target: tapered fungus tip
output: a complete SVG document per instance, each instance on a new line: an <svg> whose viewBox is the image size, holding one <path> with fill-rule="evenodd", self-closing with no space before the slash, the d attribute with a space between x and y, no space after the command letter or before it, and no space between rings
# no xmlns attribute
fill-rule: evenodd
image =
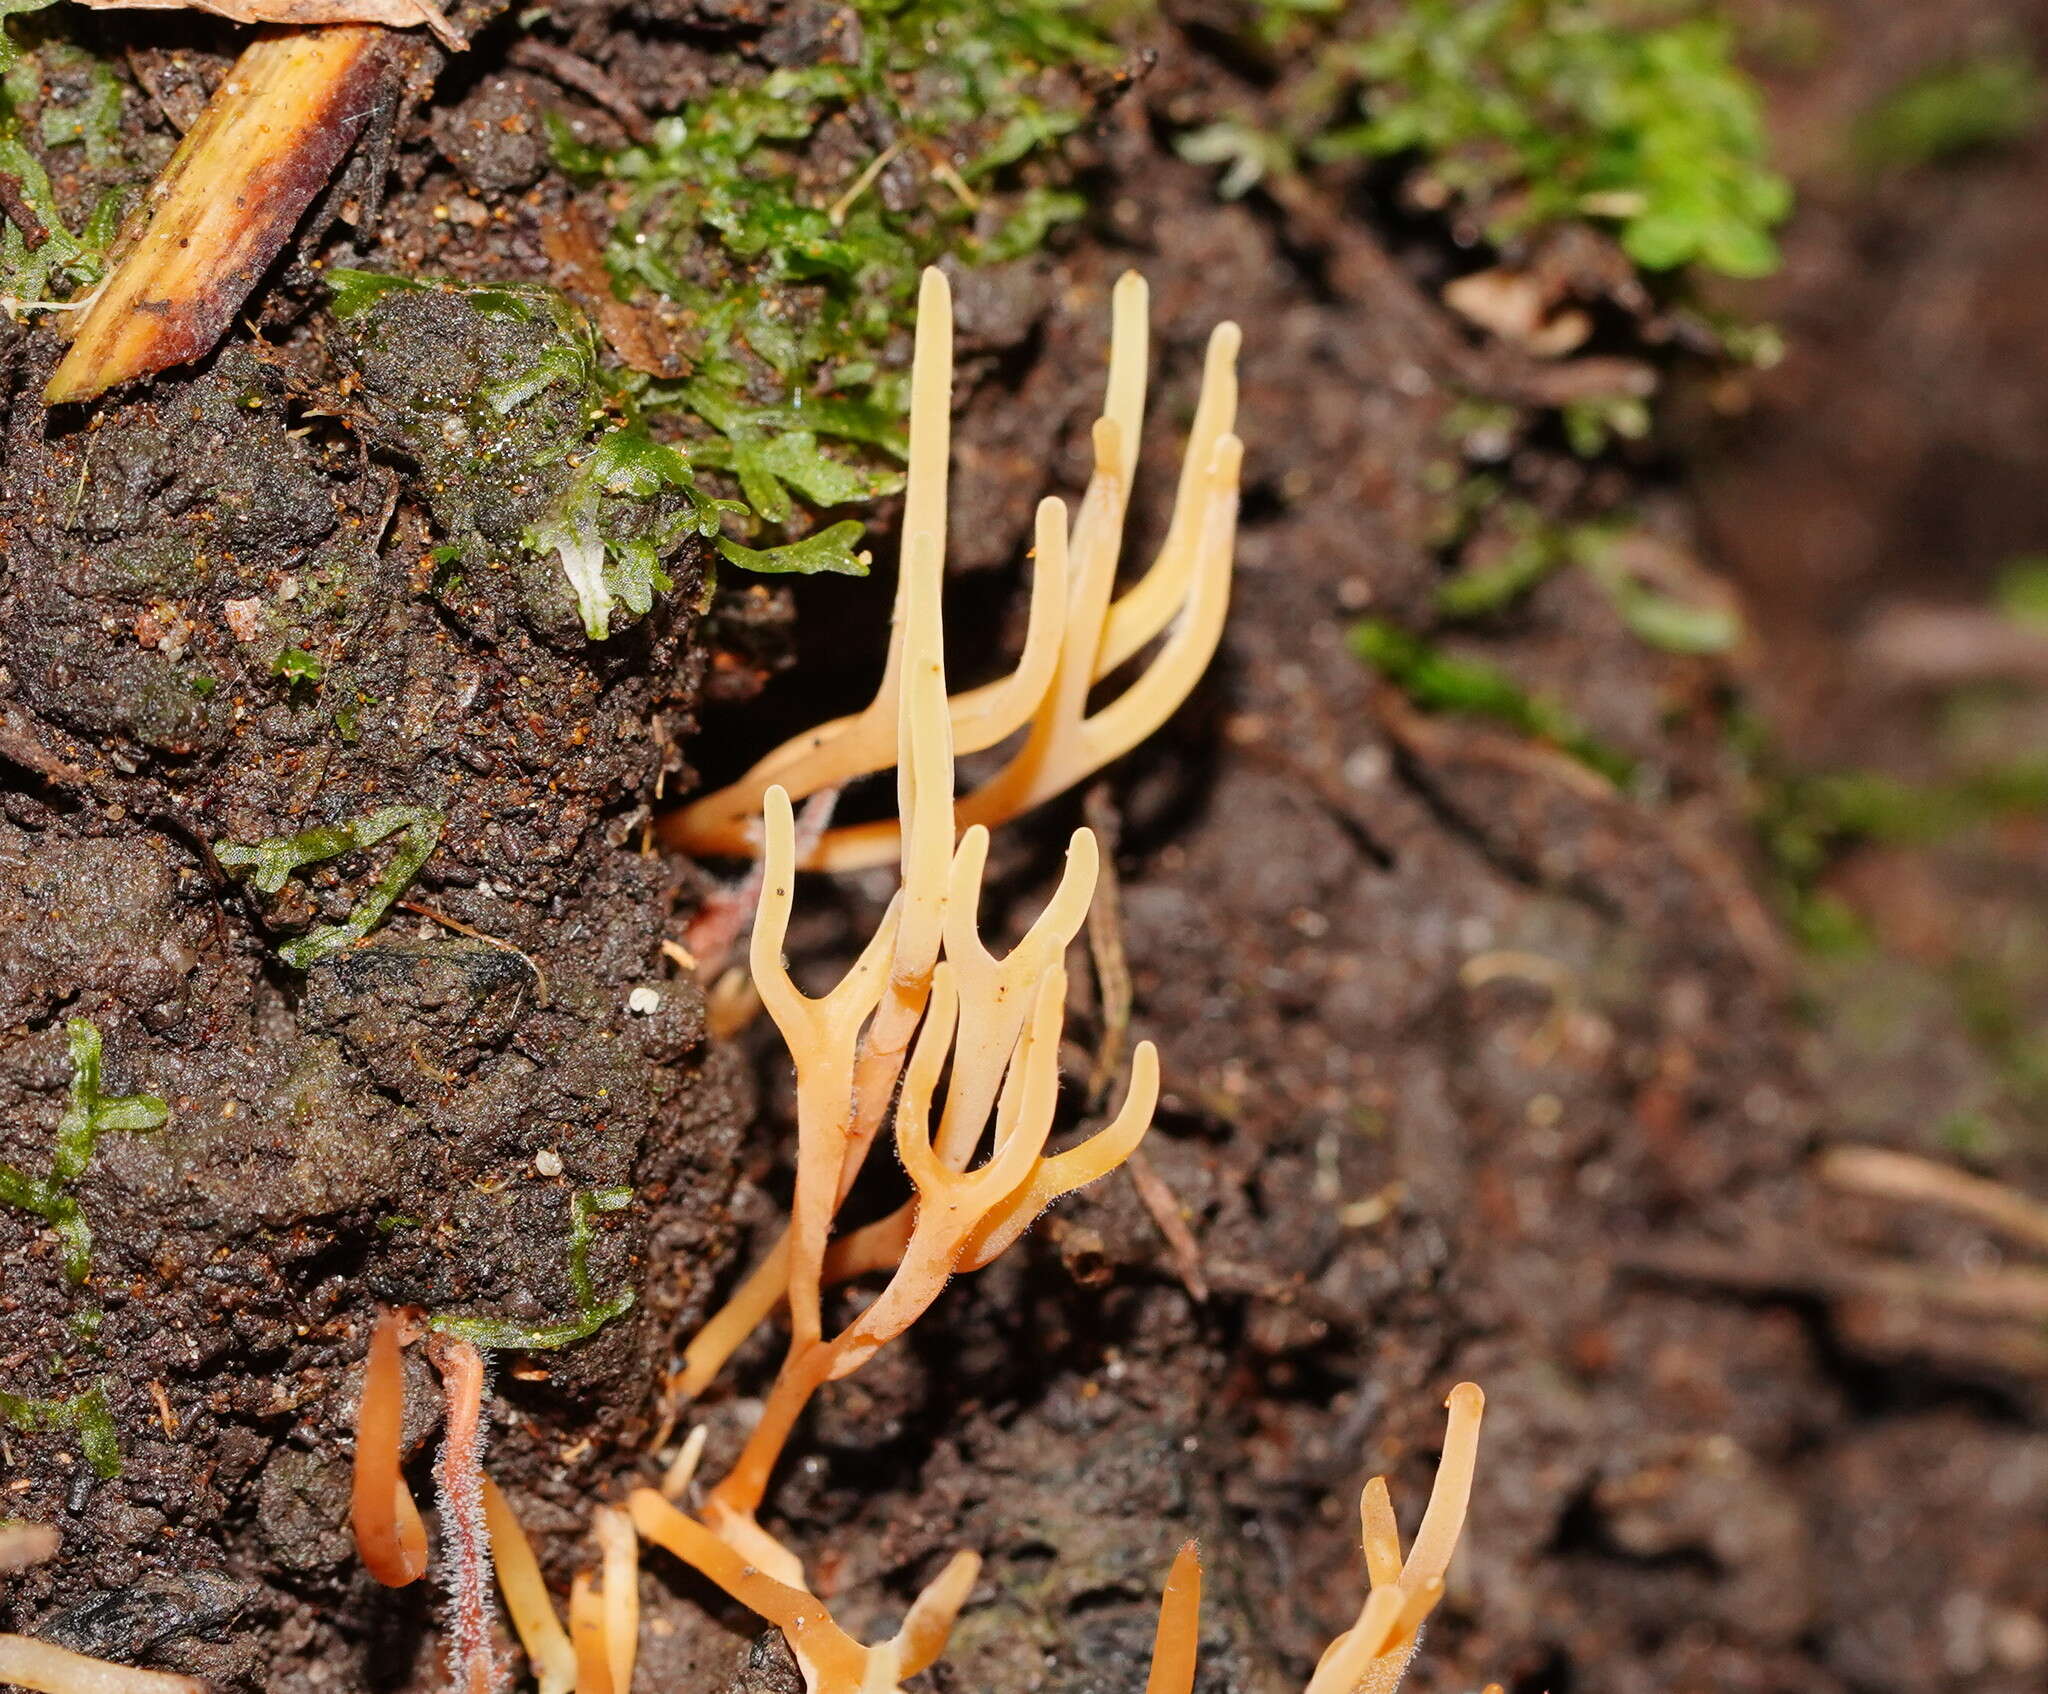
<svg viewBox="0 0 2048 1694"><path fill-rule="evenodd" d="M1162 1594L1146 1694L1191 1694L1197 1666L1202 1578L1198 1542L1191 1537L1180 1546Z"/></svg>
<svg viewBox="0 0 2048 1694"><path fill-rule="evenodd" d="M1482 1415L1485 1403L1485 1396L1478 1384L1468 1381L1456 1385L1446 1398L1445 1405L1454 1417L1476 1419Z"/></svg>
<svg viewBox="0 0 2048 1694"><path fill-rule="evenodd" d="M1240 352L1242 341L1241 327L1234 321L1226 320L1216 325L1211 333L1210 348L1213 356L1234 362Z"/></svg>

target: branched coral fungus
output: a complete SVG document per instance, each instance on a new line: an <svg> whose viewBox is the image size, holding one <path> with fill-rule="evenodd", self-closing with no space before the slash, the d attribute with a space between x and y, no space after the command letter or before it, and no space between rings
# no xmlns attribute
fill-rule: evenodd
<svg viewBox="0 0 2048 1694"><path fill-rule="evenodd" d="M1421 1625L1443 1594L1444 1578L1457 1545L1469 1501L1484 1397L1477 1385L1468 1382L1454 1387L1448 1400L1449 1420L1439 1472L1414 1546L1404 1563L1386 1480L1373 1477L1361 1496L1362 1543L1371 1591L1353 1626L1329 1643L1305 1694L1393 1694L1415 1652ZM1184 1545L1175 1561L1162 1598L1147 1694L1191 1694L1197 1663L1202 1576L1193 1542Z"/></svg>
<svg viewBox="0 0 2048 1694"><path fill-rule="evenodd" d="M951 377L951 300L941 274L929 272L920 295L902 559L889 655L875 699L860 713L821 727L769 754L737 783L686 808L668 823L670 840L696 851L748 851L748 820L775 787L802 796L897 764L900 819L825 831L798 863L841 870L901 857L900 940L882 936L836 994L858 999L857 983L888 954L889 985L864 1036L861 1012L822 1031L826 1041L859 1048L855 1111L838 1191L849 1187L875 1134L920 1010L945 911L945 948L962 988L962 1043L978 1059L966 1094L948 1104L938 1143L955 1169L973 1150L959 1141L978 1134L1036 981L1079 931L1095 887L1098 851L1089 831L1076 833L1060 889L1024 942L999 964L974 939L973 907L986 851L985 830L1058 793L1152 734L1186 695L1214 652L1228 603L1242 447L1235 436L1237 326L1225 323L1212 335L1170 530L1150 571L1111 603L1144 403L1147 339L1145 283L1132 273L1116 285L1106 407L1095 427L1096 469L1070 534L1063 502L1040 504L1031 621L1017 670L1003 680L948 699L937 654L945 535ZM681 1398L700 1394L735 1348L776 1308L790 1280L789 1242L784 1241L690 1344L676 1387ZM827 1279L885 1267L909 1240L909 1212L836 1244ZM989 782L953 804L953 754L992 746L1028 725L1021 747ZM1091 687L1174 624L1146 671L1110 704L1088 712ZM950 890L937 868L963 822ZM823 1062L812 1067L822 1090L834 1089ZM813 1205L827 1180L821 1169L808 1192ZM933 654L919 678L919 647Z"/></svg>
<svg viewBox="0 0 2048 1694"><path fill-rule="evenodd" d="M1225 323L1213 333L1169 531L1149 571L1112 602L1145 402L1148 294L1142 278L1128 273L1115 287L1110 367L1104 411L1094 427L1095 470L1070 533L1063 503L1048 498L1037 510L1032 601L1024 648L1012 675L948 701L953 742L960 754L992 747L1029 726L1022 745L995 776L960 802L960 822L995 825L1074 785L1152 734L1186 696L1216 650L1227 608L1232 567L1241 447L1235 438L1237 326ZM771 784L798 798L886 768L894 755L912 596L920 592L907 543L888 658L875 698L860 713L820 726L768 754L738 781L679 810L662 825L667 842L696 853L747 854L753 820ZM944 552L948 384L934 359L913 375L911 470L903 532ZM804 862L809 869L846 870L888 862L896 854L896 822L829 830ZM1089 691L1169 628L1167 639L1139 677L1111 702L1090 713ZM921 335L950 305L929 275L919 301Z"/></svg>
<svg viewBox="0 0 2048 1694"><path fill-rule="evenodd" d="M936 1661L981 1572L977 1554L958 1552L912 1603L896 1633L867 1646L842 1627L809 1584L803 1560L758 1518L798 1419L822 1388L857 1371L927 1311L951 1276L990 1264L1055 1200L1117 1168L1136 1152L1159 1096L1159 1060L1149 1042L1135 1047L1123 1108L1073 1147L1047 1152L1058 1100L1067 949L1082 930L1101 866L1093 833L1075 833L1057 890L1021 940L999 959L982 942L977 921L992 822L1032 804L1144 733L1179 699L1214 645L1227 584L1240 446L1231 434L1233 330L1215 338L1173 529L1155 569L1112 606L1109 599L1143 389L1142 285L1120 284L1109 405L1096 433L1097 474L1070 540L1057 502L1040 514L1039 603L1018 673L978 694L947 696L940 615L952 329L946 283L935 271L924 280L914 368L909 477L896 634L876 706L772 757L747 780L762 809L758 907L748 963L761 1001L787 1046L796 1074L797 1148L791 1222L778 1248L690 1348L681 1387L694 1394L778 1301L788 1302L788 1350L737 1457L694 1515L684 1508L705 1438L694 1429L662 1485L596 1508L591 1526L602 1568L573 1576L565 1624L510 1502L477 1471L483 1360L472 1345L446 1332L431 1340L450 1400L441 1458L444 1556L451 1572L450 1677L467 1694L486 1694L495 1679L481 1571L489 1559L542 1694L629 1694L638 1642L638 1542L655 1543L784 1633L811 1694L888 1694ZM1317 1669L1308 1694L1391 1694L1442 1587L1469 1497L1482 1397L1470 1383L1453 1390L1443 1463L1413 1551L1404 1562L1384 1482L1369 1484L1361 1505L1371 1596ZM878 845L899 857L901 885L874 936L835 987L815 999L797 990L783 957L804 844L786 781L810 794L894 762L899 816L884 832L825 834L814 864L860 863ZM425 1561L397 1468L399 1319L378 1327L358 1427L357 1532L366 1558L408 1581ZM1191 1694L1196 1672L1202 1568L1193 1542L1181 1548L1163 1597L1147 1694ZM885 1125L913 1192L898 1213L835 1237L838 1214ZM955 804L955 747L988 745L1030 722L1023 748L985 789ZM1118 700L1090 715L1089 687L1158 635L1177 612L1181 621L1152 667ZM876 1298L838 1325L827 1324L825 1286L862 1273L885 1278Z"/></svg>

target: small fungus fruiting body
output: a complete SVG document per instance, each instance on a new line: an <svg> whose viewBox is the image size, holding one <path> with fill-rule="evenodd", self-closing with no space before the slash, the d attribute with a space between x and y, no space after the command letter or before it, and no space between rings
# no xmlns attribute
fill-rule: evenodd
<svg viewBox="0 0 2048 1694"><path fill-rule="evenodd" d="M1145 403L1148 328L1146 285L1131 272L1114 289L1110 366L1104 410L1093 431L1095 471L1070 530L1063 502L1048 498L1037 510L1032 598L1023 650L1010 676L951 698L945 705L956 753L981 752L1024 730L1023 742L997 773L959 802L958 822L996 825L1077 784L1154 733L1187 695L1215 652L1229 604L1242 447L1235 437L1237 326L1225 322L1213 332L1169 531L1151 568L1119 597L1114 591ZM898 583L891 647L875 697L862 711L803 734L764 757L738 781L675 812L661 825L665 841L697 854L750 855L754 821L771 784L799 798L887 768L895 756L912 596L926 592L912 563L918 538L944 556L951 319L945 318L946 349L913 370L911 458L904 524L906 559ZM886 863L896 854L897 822L829 829L803 861L807 869L848 870ZM1115 698L1091 712L1091 690L1164 633L1166 638L1140 675ZM919 300L919 331L938 326L950 303L928 283Z"/></svg>
<svg viewBox="0 0 2048 1694"><path fill-rule="evenodd" d="M592 1513L596 1565L572 1576L565 1623L510 1501L480 1473L484 1358L454 1321L436 1320L428 1345L447 1392L439 1467L450 1681L464 1694L486 1694L497 1685L484 1572L490 1566L542 1694L629 1694L637 1652L639 1542L657 1545L784 1633L810 1694L890 1694L937 1659L981 1572L976 1554L958 1552L914 1600L897 1632L870 1646L849 1634L810 1587L803 1559L759 1522L780 1457L809 1402L913 1326L953 1275L990 1264L1053 1202L1129 1160L1147 1131L1159 1093L1159 1059L1150 1042L1135 1046L1124 1104L1107 1124L1060 1153L1047 1152L1059 1094L1067 950L1083 929L1101 866L1094 834L1076 832L1055 894L1015 947L996 958L977 929L990 824L1038 801L1155 725L1207 661L1227 590L1239 446L1232 434L1234 329L1215 338L1173 528L1154 570L1112 605L1109 599L1143 393L1143 288L1120 283L1108 406L1096 433L1097 473L1070 537L1057 503L1041 515L1039 573L1060 618L1035 605L1025 661L1003 685L949 699L940 622L952 326L945 279L926 273L918 318L898 620L883 686L870 710L773 755L742 786L761 811L757 910L748 960L755 989L795 1065L798 1139L790 1225L775 1250L689 1350L681 1387L693 1395L778 1302L788 1304L788 1349L737 1456L694 1514L687 1510L707 1431L692 1430L662 1481ZM1324 1656L1307 1694L1391 1694L1443 1585L1468 1503L1483 1399L1473 1384L1453 1389L1442 1465L1413 1549L1404 1561L1384 1481L1368 1484L1360 1508L1371 1595ZM387 1315L373 1336L357 1439L357 1541L382 1580L415 1580L427 1558L398 1468L401 1320ZM877 847L898 858L901 883L875 934L835 987L815 998L797 989L783 956L800 865L864 863ZM1180 1549L1162 1599L1148 1694L1191 1694L1197 1669L1202 1570L1193 1542ZM879 831L800 834L791 797L894 764L898 820ZM885 1126L914 1198L878 1223L835 1234L838 1213ZM955 803L954 756L1030 724L1023 750L983 789ZM1117 702L1088 714L1089 687L1157 636L1180 615L1155 665ZM836 1328L826 1324L825 1286L869 1273L884 1278L879 1293ZM600 1196L579 1213L573 1278L584 1306L597 1300L582 1253Z"/></svg>
<svg viewBox="0 0 2048 1694"><path fill-rule="evenodd" d="M425 1528L401 1472L404 1395L402 1349L409 1326L398 1312L381 1313L372 1335L355 1425L355 1453L351 1502L351 1521L359 1556L376 1581L391 1587L406 1586L421 1577L428 1567Z"/></svg>
<svg viewBox="0 0 2048 1694"><path fill-rule="evenodd" d="M535 1675L540 1694L571 1694L578 1684L576 1651L554 1608L530 1542L514 1510L496 1484L485 1477L482 1492L496 1575L509 1617Z"/></svg>
<svg viewBox="0 0 2048 1694"><path fill-rule="evenodd" d="M1062 884L1031 934L999 967L973 937L972 901L986 857L986 830L1065 790L1153 733L1199 680L1220 638L1231 580L1242 446L1235 435L1237 327L1225 322L1212 335L1168 534L1150 571L1112 601L1146 392L1147 294L1142 278L1128 273L1114 289L1111 351L1104 410L1094 429L1095 472L1070 531L1063 502L1049 498L1039 506L1032 607L1023 656L1010 678L958 696L945 695L943 665L928 660L921 680L916 653L940 631L951 401L951 305L942 276L932 271L922 286L912 387L909 470L894 623L882 680L868 708L785 743L734 784L673 814L664 826L671 842L697 853L753 851L756 813L777 788L799 798L896 764L900 788L897 820L821 831L793 861L811 869L848 870L900 858L906 899L920 882L931 888L906 914L906 942L890 960L890 986L862 1047L842 1189L856 1177L903 1059L923 984L936 954L939 910L957 914L946 948L964 976L963 1037L984 1078L997 1077L1029 996L1022 991L1077 934L1095 891L1099 856L1091 831L1076 832ZM781 1244L687 1347L675 1393L685 1400L703 1392L735 1348L782 1302L791 1275L787 1244ZM1023 728L1020 748L987 783L952 803L952 756L992 746ZM907 1214L840 1246L837 1268L853 1275L908 1234ZM1173 626L1143 674L1107 705L1088 711L1092 687ZM971 1091L940 1135L949 1157L986 1111ZM911 797L943 782L947 804L922 813L925 840L913 842ZM960 830L957 897L939 886L938 860Z"/></svg>

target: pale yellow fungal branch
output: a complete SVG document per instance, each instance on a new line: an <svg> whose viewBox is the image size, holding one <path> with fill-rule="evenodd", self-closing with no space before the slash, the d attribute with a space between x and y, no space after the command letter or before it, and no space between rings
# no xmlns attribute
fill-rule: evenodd
<svg viewBox="0 0 2048 1694"><path fill-rule="evenodd" d="M496 1578L511 1622L533 1669L540 1694L572 1694L577 1685L577 1654L551 1600L530 1542L517 1515L497 1485L486 1476L483 1485L483 1499Z"/></svg>
<svg viewBox="0 0 2048 1694"><path fill-rule="evenodd" d="M1361 1525L1370 1592L1354 1626L1330 1644L1309 1684L1307 1694L1393 1694L1415 1652L1421 1626L1443 1595L1445 1578L1465 1521L1476 1464L1484 1395L1477 1385L1467 1382L1454 1387L1447 1401L1449 1418L1437 1477L1414 1545L1405 1561L1401 1558L1399 1533L1384 1478L1369 1481L1361 1497Z"/></svg>
<svg viewBox="0 0 2048 1694"><path fill-rule="evenodd" d="M976 932L988 834L977 826L955 844L953 712L946 691L940 606L951 332L944 280L934 271L925 278L915 364L901 611L889 672L900 822L889 841L902 866L901 886L876 936L835 989L815 999L797 989L783 959L799 858L791 796L779 782L763 793L763 876L749 962L759 995L795 1062L798 1128L792 1219L782 1246L750 1281L738 1307L711 1325L725 1351L783 1296L790 1318L789 1348L740 1455L693 1520L657 1490L638 1490L628 1505L638 1529L784 1629L813 1694L886 1694L936 1657L979 1568L972 1556L957 1557L912 1608L900 1633L872 1648L852 1640L808 1591L801 1560L761 1527L757 1514L797 1420L823 1385L852 1373L922 1316L953 1274L985 1265L1018 1237L1044 1206L1127 1159L1148 1127L1158 1094L1158 1056L1148 1043L1136 1049L1126 1102L1114 1121L1065 1153L1045 1153L1056 1113L1066 980L1062 957L1083 923L1099 865L1093 835L1076 834L1059 890L1022 941L999 961ZM890 1274L877 1299L829 1333L822 1303L833 1223L892 1105L895 1148L915 1195L866 1259ZM583 1694L599 1624L582 1624L572 1595L571 1624Z"/></svg>
<svg viewBox="0 0 2048 1694"><path fill-rule="evenodd" d="M1235 438L1237 327L1224 323L1212 335L1168 534L1148 572L1112 603L1145 402L1148 291L1132 272L1114 290L1110 366L1104 410L1094 429L1095 469L1069 536L1063 502L1047 499L1037 510L1032 606L1023 653L1010 677L951 698L947 710L958 752L980 751L1029 726L1023 744L995 777L960 804L961 822L999 824L1079 782L1152 734L1189 693L1216 650L1228 604L1242 448ZM899 579L890 651L876 696L860 713L820 726L767 755L738 781L671 814L661 827L666 843L700 855L752 853L751 824L769 785L780 785L797 798L888 767L901 688L904 646L917 586L906 571ZM943 549L943 445L921 466L915 445L920 422L943 444L948 398L936 381L921 387L913 375L911 483L923 482L926 504L906 507L905 535L932 534ZM829 830L803 862L806 869L851 870L887 863L897 854L895 821ZM1170 629L1145 671L1115 699L1091 714L1090 688ZM920 299L920 329L944 290L931 272Z"/></svg>
<svg viewBox="0 0 2048 1694"><path fill-rule="evenodd" d="M78 1653L49 1643L17 1635L0 1634L0 1686L32 1690L40 1694L209 1694L206 1684L187 1676L137 1669Z"/></svg>
<svg viewBox="0 0 2048 1694"><path fill-rule="evenodd" d="M1443 1594L1445 1577L1463 1527L1474 1473L1484 1396L1475 1383L1458 1384L1447 1400L1449 1421L1437 1478L1413 1549L1404 1563L1385 1478L1368 1482L1361 1498L1362 1540L1371 1591L1355 1623L1328 1646L1308 1686L1306 1694L1394 1694L1415 1652L1421 1625ZM1147 1694L1191 1694L1197 1665L1202 1570L1192 1541L1177 1556L1162 1598Z"/></svg>

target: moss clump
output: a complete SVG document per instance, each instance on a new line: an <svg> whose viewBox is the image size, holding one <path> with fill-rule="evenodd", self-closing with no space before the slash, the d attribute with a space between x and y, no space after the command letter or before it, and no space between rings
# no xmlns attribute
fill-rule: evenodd
<svg viewBox="0 0 2048 1694"><path fill-rule="evenodd" d="M581 311L555 289L529 284L473 285L339 269L329 274L333 305L369 387L376 428L423 468L437 525L448 540L436 554L443 591L507 558L551 562L555 574L534 588L558 597L565 586L586 639L606 640L619 610L638 618L651 610L656 591L674 586L663 564L691 537L711 541L746 508L703 491L687 452L653 436L635 389L603 364L594 330ZM732 561L759 572L865 571L836 526L823 543L733 552ZM797 436L784 436L757 448L774 470L833 502L862 496L884 485L863 479L826 484L807 475ZM743 473L742 486L777 522L789 515L788 501L771 477L762 487Z"/></svg>
<svg viewBox="0 0 2048 1694"><path fill-rule="evenodd" d="M1790 210L1790 186L1768 167L1759 93L1734 62L1731 30L1686 0L1410 0L1363 40L1327 40L1317 53L1310 113L1284 141L1228 124L1187 140L1195 155L1231 165L1229 185L1241 190L1303 149L1321 158L1416 156L1440 192L1466 202L1498 242L1573 219L1612 224L1629 256L1650 271L1695 264L1741 278L1766 274L1778 264L1772 230ZM1347 125L1328 122L1330 95L1349 87L1358 91L1364 121ZM1285 7L1290 25L1328 9L1300 4Z"/></svg>
<svg viewBox="0 0 2048 1694"><path fill-rule="evenodd" d="M73 47L53 43L23 56L4 21L0 23L0 160L0 172L13 180L19 202L42 228L35 241L12 217L0 221L0 304L11 313L54 303L58 294L96 283L105 272L106 254L118 230L125 194L118 188L102 192L74 234L43 161L24 135L21 113L40 107L36 138L44 148L82 144L90 167L97 171L118 163L113 143L120 123L123 86L108 67ZM83 82L84 98L70 105L42 98L42 74L50 66L73 73L67 80ZM15 0L0 0L0 15L34 9Z"/></svg>
<svg viewBox="0 0 2048 1694"><path fill-rule="evenodd" d="M1495 667L1478 660L1447 654L1415 635L1385 620L1367 619L1354 626L1349 637L1353 650L1424 711L1486 718L1554 746L1619 786L1627 786L1635 774L1633 762L1624 754L1600 742L1561 704L1528 694Z"/></svg>
<svg viewBox="0 0 2048 1694"><path fill-rule="evenodd" d="M73 1072L68 1103L57 1129L50 1172L46 1178L33 1178L12 1165L0 1164L0 1202L34 1214L51 1227L63 1244L66 1272L72 1283L83 1283L89 1275L93 1235L74 1196L67 1191L89 1167L101 1135L109 1131L136 1133L159 1129L169 1118L167 1103L153 1095L108 1095L102 1089L103 1038L95 1025L80 1018L67 1022L68 1049Z"/></svg>
<svg viewBox="0 0 2048 1694"><path fill-rule="evenodd" d="M264 894L278 893L295 870L378 844L394 834L402 838L385 871L339 925L322 925L278 947L279 957L300 971L365 937L375 927L434 851L445 821L441 814L414 806L390 806L354 820L312 828L293 836L273 838L248 846L224 841L216 844L216 858L225 868L254 870L253 885Z"/></svg>
<svg viewBox="0 0 2048 1694"><path fill-rule="evenodd" d="M103 1384L67 1400L37 1399L0 1391L0 1421L27 1432L66 1430L75 1432L90 1468L103 1480L117 1476L122 1468L121 1449L108 1395Z"/></svg>
<svg viewBox="0 0 2048 1694"><path fill-rule="evenodd" d="M1930 70L1900 86L1864 114L1855 127L1854 146L1859 163L1873 172L1888 172L1947 162L1962 156L2012 145L2027 138L2048 111L2048 90L2031 59L2021 52L1987 54Z"/></svg>
<svg viewBox="0 0 2048 1694"><path fill-rule="evenodd" d="M620 293L645 289L680 307L693 371L685 383L637 383L646 410L678 414L697 465L732 474L752 513L773 525L787 521L794 497L825 508L890 489L889 461L901 458L905 376L894 343L907 327L919 268L944 253L972 265L1026 254L1086 204L1043 169L1056 143L1086 120L1092 103L1074 73L1113 63L1115 54L1077 6L1046 0L990 8L956 0L857 0L837 57L720 89L656 124L649 143L607 155L555 132L556 157L574 175L616 184L618 213L605 256ZM727 549L727 556L757 569L748 550Z"/></svg>
<svg viewBox="0 0 2048 1694"><path fill-rule="evenodd" d="M629 1205L634 1191L626 1185L571 1191L567 1273L577 1310L572 1318L554 1324L528 1325L512 1319L442 1315L430 1319L430 1328L467 1340L483 1349L551 1350L582 1341L635 1304L635 1290L627 1283L605 1298L598 1295L587 1261L595 1236L594 1221L598 1213L619 1211Z"/></svg>

